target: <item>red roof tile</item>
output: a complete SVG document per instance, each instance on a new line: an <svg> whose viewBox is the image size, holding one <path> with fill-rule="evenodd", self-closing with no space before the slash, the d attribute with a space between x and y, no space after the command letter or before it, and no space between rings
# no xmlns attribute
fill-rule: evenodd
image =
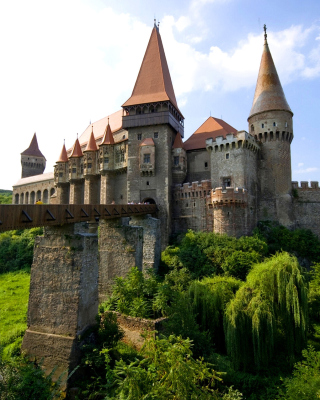
<svg viewBox="0 0 320 400"><path fill-rule="evenodd" d="M216 137L221 136L225 138L228 133L236 133L237 129L234 128L221 119L216 118L210 116L193 134L190 138L183 143L184 150L206 149L206 139L211 138L215 139Z"/></svg>
<svg viewBox="0 0 320 400"><path fill-rule="evenodd" d="M153 102L170 100L173 105L178 109L175 95L170 75L160 34L159 33L159 29L155 26L152 31L151 35L139 72L131 97L123 104L123 107L133 105L149 103Z"/></svg>
<svg viewBox="0 0 320 400"><path fill-rule="evenodd" d="M59 160L58 158L57 163L60 162L68 162L68 158L65 146L65 144L64 144L61 152L60 155Z"/></svg>
<svg viewBox="0 0 320 400"><path fill-rule="evenodd" d="M75 142L71 153L70 158L75 157L79 157L83 156L83 155L80 144L78 138L77 138Z"/></svg>
<svg viewBox="0 0 320 400"><path fill-rule="evenodd" d="M108 123L105 130L104 135L101 142L99 146L106 144L114 144L114 140L112 132L110 126L109 121L109 117L108 119Z"/></svg>
<svg viewBox="0 0 320 400"><path fill-rule="evenodd" d="M90 135L89 140L87 144L86 149L83 151L96 151L98 149L96 143L93 132L93 124L92 126L92 130Z"/></svg>
<svg viewBox="0 0 320 400"><path fill-rule="evenodd" d="M148 138L144 139L140 145L141 146L153 146L155 145L153 139L151 138Z"/></svg>
<svg viewBox="0 0 320 400"><path fill-rule="evenodd" d="M39 149L37 140L36 133L34 133L33 137L29 146L26 150L21 153L21 155L26 155L38 157L44 157L44 156Z"/></svg>
<svg viewBox="0 0 320 400"><path fill-rule="evenodd" d="M182 135L178 132L175 138L172 148L184 148L181 136Z"/></svg>
<svg viewBox="0 0 320 400"><path fill-rule="evenodd" d="M253 103L249 116L250 117L258 113L274 110L284 110L292 112L286 100L272 57L266 38L265 38L263 51L256 87Z"/></svg>

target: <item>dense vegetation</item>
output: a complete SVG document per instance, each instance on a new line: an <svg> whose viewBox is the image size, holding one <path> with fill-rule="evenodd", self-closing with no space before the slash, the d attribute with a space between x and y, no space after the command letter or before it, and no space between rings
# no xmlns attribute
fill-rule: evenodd
<svg viewBox="0 0 320 400"><path fill-rule="evenodd" d="M151 272L144 274L134 267L126 278L116 278L109 300L101 306L96 325L81 339L83 356L81 364L78 399L140 400L159 399L185 399L264 400L277 399L290 400L319 398L320 392L320 242L311 232L303 230L291 231L278 225L263 223L257 229L254 236L237 239L212 233L190 232L163 252L159 274ZM0 272L16 271L0 275L0 300L1 314L7 322L0 332L0 346L4 347L0 360L0 375L5 376L0 385L8 399L40 398L58 398L59 394L36 365L28 364L21 360L9 361L9 356L17 352L25 324L28 284L28 273L20 269L30 267L34 236L41 232L31 231L15 231L0 235ZM120 341L123 335L110 309L129 315L146 318L168 317L160 336L148 338L140 352ZM31 385L36 391L28 397L20 397L25 385ZM39 390L46 394L42 397L37 394ZM14 387L22 388L22 392L15 391Z"/></svg>
<svg viewBox="0 0 320 400"><path fill-rule="evenodd" d="M0 189L0 204L12 204L12 191Z"/></svg>

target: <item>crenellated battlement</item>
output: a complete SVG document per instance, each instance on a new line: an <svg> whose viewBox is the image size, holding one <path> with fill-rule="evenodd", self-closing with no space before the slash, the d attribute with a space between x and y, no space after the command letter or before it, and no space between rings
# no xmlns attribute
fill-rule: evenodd
<svg viewBox="0 0 320 400"><path fill-rule="evenodd" d="M235 135L232 133L227 134L225 139L223 136L219 136L214 139L210 138L206 140L206 148L207 150L216 152L229 151L233 149L245 148L250 150L256 153L260 150L260 147L256 140L252 135L245 131L238 131Z"/></svg>
<svg viewBox="0 0 320 400"><path fill-rule="evenodd" d="M309 182L307 181L301 181L299 187L299 182L297 181L293 181L292 184L292 189L302 190L306 190L311 189L320 190L319 186L319 182L317 181L311 181L309 187Z"/></svg>
<svg viewBox="0 0 320 400"><path fill-rule="evenodd" d="M190 183L190 182L182 184L183 185L178 184L174 186L173 191L173 195L175 199L192 198L203 198L207 197L210 193L212 187L211 185L211 181L209 180L202 180L201 182L197 181Z"/></svg>
<svg viewBox="0 0 320 400"><path fill-rule="evenodd" d="M232 205L236 204L241 205L247 204L248 197L248 193L247 189L243 188L237 188L229 187L225 188L219 187L214 189L210 193L210 202L214 205Z"/></svg>

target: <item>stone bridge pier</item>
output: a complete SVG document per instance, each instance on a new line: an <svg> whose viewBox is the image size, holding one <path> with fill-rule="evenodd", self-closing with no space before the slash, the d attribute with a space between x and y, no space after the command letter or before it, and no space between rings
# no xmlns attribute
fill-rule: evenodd
<svg viewBox="0 0 320 400"><path fill-rule="evenodd" d="M82 224L74 224L46 227L43 237L38 237L35 242L33 264L31 270L31 276L27 328L23 341L22 350L30 359L43 360L43 366L49 373L55 366L57 378L65 370L68 374L78 365L80 354L80 338L87 328L94 324L100 302L105 300L113 280L117 276L125 276L131 267L136 266L142 270L147 266L157 268L160 258L160 222L148 215L143 217L108 219L102 219L99 223L99 238L97 232L93 233L94 229L84 229Z"/></svg>

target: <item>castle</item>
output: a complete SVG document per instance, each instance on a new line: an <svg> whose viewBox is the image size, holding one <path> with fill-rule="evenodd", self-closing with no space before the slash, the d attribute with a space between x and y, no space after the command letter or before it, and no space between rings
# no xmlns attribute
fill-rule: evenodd
<svg viewBox="0 0 320 400"><path fill-rule="evenodd" d="M184 118L177 103L158 27L155 23L131 97L122 105L122 109L90 125L69 150L63 147L54 169L54 173L43 174L45 159L38 147L36 136L32 139L30 147L21 154L22 177L13 187L13 204L33 204L38 198L46 203L67 204L156 203L161 224L162 247L166 246L170 235L191 229L224 233L236 236L250 234L260 220L276 221L290 228L308 228L320 237L320 190L317 182L300 182L292 182L290 145L293 139L292 112L287 102L270 52L265 31L262 57L252 106L248 119L248 131L239 131L220 119L210 117L184 142Z"/></svg>

